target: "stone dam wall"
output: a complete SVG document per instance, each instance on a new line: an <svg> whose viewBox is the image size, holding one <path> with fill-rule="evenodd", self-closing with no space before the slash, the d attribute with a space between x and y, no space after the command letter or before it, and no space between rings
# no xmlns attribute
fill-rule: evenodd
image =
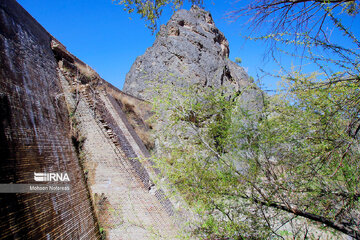
<svg viewBox="0 0 360 240"><path fill-rule="evenodd" d="M89 67L71 54L39 24L14 0L0 1L0 154L1 158L0 177L0 184L34 183L34 172L67 172L70 178L71 190L67 192L53 193L0 193L0 239L174 239L179 229L174 222L174 209L172 204L165 196L164 192L156 187L151 179L155 172L152 168L148 151L122 111L122 105L117 98L120 94L138 103L142 100L126 95L103 80Z"/></svg>
<svg viewBox="0 0 360 240"><path fill-rule="evenodd" d="M50 45L51 37L37 22L14 1L0 1L0 8L0 124L0 144L1 160L0 175L1 183L34 183L33 172L68 172L72 183L70 193L38 194L0 193L0 239L97 239L99 234L86 187L72 142L68 114L57 72L57 63Z"/></svg>

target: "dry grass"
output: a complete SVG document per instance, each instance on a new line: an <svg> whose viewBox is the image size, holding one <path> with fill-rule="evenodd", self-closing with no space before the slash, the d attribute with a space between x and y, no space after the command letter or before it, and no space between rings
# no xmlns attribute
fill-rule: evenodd
<svg viewBox="0 0 360 240"><path fill-rule="evenodd" d="M86 83L96 84L100 78L100 76L90 67L80 62L75 62L75 64L74 64L76 69L75 70L73 73L76 78L81 81L82 84L88 84Z"/></svg>
<svg viewBox="0 0 360 240"><path fill-rule="evenodd" d="M138 112L138 114L136 113L138 109L134 109L136 108L135 105L134 101L131 101L131 99L125 97L121 97L123 98L120 98L121 104L122 102L123 109L122 109L125 113L129 114L132 113L136 115L140 115Z"/></svg>
<svg viewBox="0 0 360 240"><path fill-rule="evenodd" d="M120 101L123 106L123 111L128 111L133 112L144 120L148 119L151 114L151 110L152 108L151 104L125 94L119 91L115 91L114 89L108 88L105 90L117 100Z"/></svg>
<svg viewBox="0 0 360 240"><path fill-rule="evenodd" d="M98 75L92 68L87 65L84 65L80 63L76 62L75 61L75 65L80 74L88 78L92 79L97 77Z"/></svg>
<svg viewBox="0 0 360 240"><path fill-rule="evenodd" d="M136 128L135 130L137 134L144 144L147 149L150 150L154 149L155 145L155 142L149 130L145 130L141 128Z"/></svg>
<svg viewBox="0 0 360 240"><path fill-rule="evenodd" d="M149 150L153 149L155 144L150 131L152 127L147 121L152 114L151 111L151 104L148 103L127 95L119 91L115 91L114 89L106 88L107 93L114 97L120 104L122 109L125 114L127 119L139 137L143 142L147 149Z"/></svg>

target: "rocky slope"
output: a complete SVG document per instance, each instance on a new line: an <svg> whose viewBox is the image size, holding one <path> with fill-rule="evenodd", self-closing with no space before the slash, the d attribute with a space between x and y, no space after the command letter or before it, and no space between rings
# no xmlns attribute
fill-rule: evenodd
<svg viewBox="0 0 360 240"><path fill-rule="evenodd" d="M126 77L125 83L123 89L124 92L143 99L150 100L153 94L153 87L163 83L171 83L176 85L191 84L200 84L204 86L211 86L215 87L224 86L231 89L239 90L243 87L249 85L248 76L242 68L228 59L229 55L229 45L227 40L215 25L210 13L194 5L189 11L185 10L179 10L174 14L166 25L162 25L153 46L147 49L145 53L137 58Z"/></svg>

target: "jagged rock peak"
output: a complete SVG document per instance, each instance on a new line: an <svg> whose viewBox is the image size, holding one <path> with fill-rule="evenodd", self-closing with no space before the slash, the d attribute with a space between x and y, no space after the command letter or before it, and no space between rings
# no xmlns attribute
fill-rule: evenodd
<svg viewBox="0 0 360 240"><path fill-rule="evenodd" d="M138 57L127 75L123 90L127 93L143 99L150 100L153 95L152 88L158 84L169 83L177 85L181 85L190 83L216 87L225 86L232 89L239 90L241 87L249 84L247 75L243 69L233 62L228 59L229 55L229 44L223 33L216 27L214 22L210 13L202 9L197 6L193 6L190 10L179 10L173 15L166 25L161 26L153 46L147 49L144 55Z"/></svg>
<svg viewBox="0 0 360 240"><path fill-rule="evenodd" d="M207 42L204 42L211 46L215 47L214 52L221 56L225 57L229 57L229 44L223 33L218 30L215 25L210 13L195 5L189 10L191 11L181 10L177 11L172 17L165 27L164 25L160 28L159 37L176 36L186 37L185 38L192 43L197 44L200 49L205 46L201 43L205 40L200 38L202 37L209 40L213 40L213 43L211 45Z"/></svg>

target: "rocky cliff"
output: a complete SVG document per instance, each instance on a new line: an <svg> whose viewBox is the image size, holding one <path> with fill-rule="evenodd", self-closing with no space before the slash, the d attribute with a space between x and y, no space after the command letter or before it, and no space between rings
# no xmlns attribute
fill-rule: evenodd
<svg viewBox="0 0 360 240"><path fill-rule="evenodd" d="M65 47L53 37L24 10L15 0L0 1L0 154L1 158L0 175L0 185L34 184L34 172L56 173L65 171L70 176L70 191L51 193L7 192L0 186L0 239L152 239L156 238L173 239L179 229L174 223L174 207L161 189L157 188L152 181L151 177L154 172L148 159L149 154L141 139L132 127L128 119L134 121L134 125L146 126L143 121L147 114L145 102L122 92L104 80L87 65L67 51Z"/></svg>
<svg viewBox="0 0 360 240"><path fill-rule="evenodd" d="M215 87L224 86L231 89L238 90L245 86L249 85L248 76L242 68L228 59L229 55L229 44L225 37L215 25L210 13L194 5L189 11L185 10L180 10L175 13L166 25L162 25L153 46L147 49L145 53L137 58L127 75L123 90L125 92L143 99L150 100L153 94L151 89L156 86L162 83L169 83L182 85L189 82L192 84L199 84L203 86L211 86Z"/></svg>

